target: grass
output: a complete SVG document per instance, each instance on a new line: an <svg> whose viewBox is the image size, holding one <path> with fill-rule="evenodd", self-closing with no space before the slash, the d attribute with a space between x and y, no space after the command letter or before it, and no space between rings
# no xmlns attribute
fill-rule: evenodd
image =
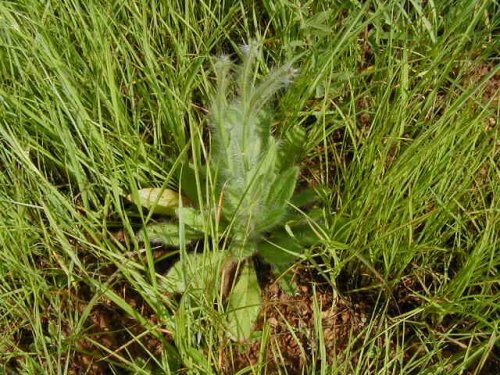
<svg viewBox="0 0 500 375"><path fill-rule="evenodd" d="M237 61L237 46L255 38L265 46L256 75L291 60L300 72L291 86L275 102L274 134L284 136L297 123L309 132L299 156L303 185L326 185L319 207L326 224L317 230L322 244L306 252L302 264L313 264L339 294L366 301L372 311L361 331L352 335L333 363L327 354L317 300L314 305L317 349L303 372L330 374L487 373L498 365L498 278L500 234L499 100L493 81L498 82L498 4L492 0L442 1L326 1L318 2L274 1L250 2L200 1L117 1L100 2L31 0L0 2L0 357L1 373L98 373L105 367L109 373L175 373L179 367L190 373L218 373L229 342L224 333L223 311L213 308L214 294L201 299L188 291L179 301L168 297L168 282L155 266L155 249L136 240L134 232L152 217L131 207L123 197L145 187L177 186L179 165L190 162L199 176L211 151L207 113L214 90L214 56L228 55ZM197 250L220 251L224 246L215 215L205 220L212 233ZM208 187L204 206L215 207L218 199ZM92 362L90 352L100 345L102 360ZM123 230L129 242L116 240L116 230ZM143 342L144 337L155 342L158 352ZM76 357L89 365L74 368ZM110 343L118 333L125 343ZM273 341L265 328L261 340ZM113 336L117 318L124 323ZM180 256L190 249L185 243Z"/></svg>

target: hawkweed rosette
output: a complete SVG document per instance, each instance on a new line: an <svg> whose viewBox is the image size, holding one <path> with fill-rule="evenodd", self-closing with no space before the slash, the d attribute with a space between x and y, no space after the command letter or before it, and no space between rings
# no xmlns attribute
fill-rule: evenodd
<svg viewBox="0 0 500 375"><path fill-rule="evenodd" d="M271 135L272 118L269 103L276 93L291 82L297 71L288 64L272 70L266 77L260 80L256 80L256 65L261 53L260 46L254 41L242 47L242 65L236 66L226 57L216 62L217 90L211 109L211 124L214 143L211 162L216 178L216 185L223 216L229 223L233 239L233 255L240 259L250 256L255 250L255 243L260 234L279 224L286 212L287 203L294 191L298 175L298 168L294 166L283 168L284 163L280 160L280 142ZM236 95L229 94L235 89L230 84L236 75Z"/></svg>

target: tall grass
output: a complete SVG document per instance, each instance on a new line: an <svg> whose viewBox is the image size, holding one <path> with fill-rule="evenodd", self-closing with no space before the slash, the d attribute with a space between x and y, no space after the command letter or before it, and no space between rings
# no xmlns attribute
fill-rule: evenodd
<svg viewBox="0 0 500 375"><path fill-rule="evenodd" d="M482 95L490 79L498 77L497 4L492 0L421 2L417 1L228 2L224 1L27 1L0 2L0 333L0 362L5 370L26 373L68 373L80 340L93 340L86 324L94 306L111 303L138 322L167 349L145 361L124 350L110 354L107 360L114 372L149 373L153 367L172 373L180 365L195 373L217 372L221 353L226 345L221 316L208 297L195 310L185 297L178 303L165 297L164 277L155 272L151 246L137 242L133 231L150 217L125 205L123 196L145 186L178 186L177 173L180 164L190 162L200 174L211 149L206 110L215 86L213 56L228 55L237 61L236 47L255 38L263 43L264 53L255 74L266 74L271 67L296 58L300 73L289 90L276 100L274 132L284 137L294 124L307 128L307 141L301 151L303 183L328 185L320 205L326 224L321 230L322 245L310 253L312 262L323 260L322 270L345 295L353 289L380 294L377 312L330 369L325 361L320 371L338 373L443 373L479 372L498 348L498 276L500 236L499 129L498 124L498 95ZM419 304L398 314L388 312L396 285L411 280ZM133 287L157 317L152 322L112 288L124 282ZM80 308L68 296L85 284L92 297ZM219 248L216 217L207 219L214 235L203 246ZM130 237L129 247L118 241L111 233L123 228ZM411 349L404 339L407 326L416 334ZM219 200L208 187L207 205ZM104 270L111 264L116 270L110 277ZM477 73L488 65L488 74Z"/></svg>

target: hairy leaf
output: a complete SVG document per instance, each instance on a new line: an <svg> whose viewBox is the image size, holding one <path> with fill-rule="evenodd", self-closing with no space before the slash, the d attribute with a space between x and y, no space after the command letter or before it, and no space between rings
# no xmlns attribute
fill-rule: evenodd
<svg viewBox="0 0 500 375"><path fill-rule="evenodd" d="M255 270L249 261L245 262L239 279L233 289L229 298L227 318L227 328L230 338L236 341L243 341L249 338L253 330L254 324L260 311L262 303L262 299Z"/></svg>
<svg viewBox="0 0 500 375"><path fill-rule="evenodd" d="M198 178L201 180L197 183L197 173L196 173L193 165L187 163L183 165L182 164L182 168L178 168L176 172L176 176L179 182L179 186L181 190L183 195L190 199L197 206L199 206L199 200L205 197L206 190L205 181L206 177L204 171L205 173L205 168L200 168L198 171ZM198 192L198 183L201 191L202 192ZM201 193L201 197L199 196Z"/></svg>
<svg viewBox="0 0 500 375"><path fill-rule="evenodd" d="M190 207L180 207L175 210L175 213L179 220L181 222L192 229L200 232L204 232L205 228L203 222L204 224L203 216L201 212L197 210Z"/></svg>
<svg viewBox="0 0 500 375"><path fill-rule="evenodd" d="M295 194L291 197L290 202L290 203L299 208L310 205L318 201L319 199L318 195L315 189L313 188L308 188Z"/></svg>
<svg viewBox="0 0 500 375"><path fill-rule="evenodd" d="M288 231L284 229L275 230L269 237L259 242L258 247L259 252L264 258L268 262L275 265L292 263L298 259L303 254L305 250L320 242L320 240L310 226L306 224L302 224L288 229Z"/></svg>
<svg viewBox="0 0 500 375"><path fill-rule="evenodd" d="M169 291L173 292L182 293L188 290L196 294L202 293L209 290L215 296L214 290L216 286L216 276L219 265L225 255L223 252L209 252L207 253L193 253L185 254L167 273L164 283Z"/></svg>
<svg viewBox="0 0 500 375"><path fill-rule="evenodd" d="M216 172L218 193L221 198L223 215L226 221L230 223L234 234L241 237L247 236L254 240L263 229L270 228L281 220L285 211L286 202L293 192L298 174L294 167L280 175L278 142L271 135L272 118L267 108L270 100L276 92L290 81L295 72L289 65L273 69L270 74L259 82L255 82L256 61L259 57L260 49L257 43L253 42L243 48L242 65L236 69L227 59L219 62L215 67L218 80L218 89L212 103L211 125L213 130L214 146L212 150L211 168ZM238 70L238 98L228 101L229 77L233 70ZM283 185L277 182L283 179Z"/></svg>
<svg viewBox="0 0 500 375"><path fill-rule="evenodd" d="M277 177L269 195L267 201L268 206L286 207L287 202L292 196L294 191L298 176L299 171L297 167L293 167L288 169L282 173Z"/></svg>
<svg viewBox="0 0 500 375"><path fill-rule="evenodd" d="M179 204L182 197L175 191L170 189L154 188L146 188L138 191L139 202L136 202L132 193L126 197L130 202L137 203L146 208L154 213L164 215L175 215L175 209L179 207Z"/></svg>
<svg viewBox="0 0 500 375"><path fill-rule="evenodd" d="M285 137L281 143L279 155L280 169L284 170L296 164L297 160L301 158L302 154L304 151L304 145L306 141L306 132L304 128L299 125L295 125L290 129L286 132Z"/></svg>
<svg viewBox="0 0 500 375"><path fill-rule="evenodd" d="M169 246L174 246L176 247L180 245L179 230L179 226L177 223L167 222L160 222L147 225L138 232L137 237L138 241L149 241L155 243L160 243ZM203 238L203 233L190 228L186 228L184 234L186 243L198 239Z"/></svg>

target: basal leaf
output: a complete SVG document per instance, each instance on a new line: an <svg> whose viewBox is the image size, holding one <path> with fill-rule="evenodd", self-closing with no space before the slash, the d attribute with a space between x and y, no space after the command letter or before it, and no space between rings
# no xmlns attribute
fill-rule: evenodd
<svg viewBox="0 0 500 375"><path fill-rule="evenodd" d="M180 245L179 230L179 226L177 223L167 222L148 224L137 233L137 239L140 241L146 241L163 244L167 246L174 246L176 247ZM203 237L202 233L191 228L186 228L184 234L186 244L196 239L199 239Z"/></svg>
<svg viewBox="0 0 500 375"><path fill-rule="evenodd" d="M200 232L204 232L204 222L202 213L199 211L190 207L179 207L175 209L175 213L179 220L192 229Z"/></svg>
<svg viewBox="0 0 500 375"><path fill-rule="evenodd" d="M229 298L227 318L227 330L231 339L235 341L243 341L249 338L253 330L254 324L260 311L262 303L262 299L260 289L254 267L248 261L245 262L239 279L232 290Z"/></svg>
<svg viewBox="0 0 500 375"><path fill-rule="evenodd" d="M154 188L146 188L138 191L139 202L136 202L133 194L128 195L127 198L130 202L137 203L156 214L165 215L175 215L175 209L178 208L181 197L177 192L170 189Z"/></svg>
<svg viewBox="0 0 500 375"><path fill-rule="evenodd" d="M315 189L313 188L308 188L306 189L295 194L294 194L290 200L290 203L299 208L310 205L318 201L319 199L318 195Z"/></svg>
<svg viewBox="0 0 500 375"><path fill-rule="evenodd" d="M248 257L252 256L256 251L255 247L255 243L254 239L248 237L248 236L245 232L241 232L235 231L235 235L232 239L230 249L231 255L235 257L236 259L241 261Z"/></svg>
<svg viewBox="0 0 500 375"><path fill-rule="evenodd" d="M280 231L273 233L269 239L265 239L260 242L258 246L258 251L264 258L268 262L275 265L282 264L288 264L297 260L298 257L304 252L305 248L302 244L292 237L284 230L280 230Z"/></svg>
<svg viewBox="0 0 500 375"><path fill-rule="evenodd" d="M294 167L288 169L276 177L268 196L266 202L266 208L272 212L277 209L281 209L286 207L287 201L291 198L295 188L298 176L298 168ZM266 212L263 212L263 215L266 215Z"/></svg>
<svg viewBox="0 0 500 375"><path fill-rule="evenodd" d="M189 289L193 293L201 295L207 291L214 291L217 272L219 264L226 255L221 252L209 252L205 253L192 253L186 254L170 269L165 277L164 283L169 291L173 292L182 293ZM215 292L213 296L215 297Z"/></svg>
<svg viewBox="0 0 500 375"><path fill-rule="evenodd" d="M278 224L282 222L285 217L286 211L286 207L282 207L272 208L268 207L263 211L266 214L262 214L259 221L257 223L257 230L262 233L269 230L274 227Z"/></svg>
<svg viewBox="0 0 500 375"><path fill-rule="evenodd" d="M295 186L296 174L294 167L280 176L286 179L285 183L289 187L274 186L272 182L277 181L276 175L280 170L278 157L279 151L278 143L271 135L272 111L268 110L270 99L283 87L291 81L296 72L289 63L273 70L261 80L256 80L258 68L256 62L260 54L260 44L252 41L242 49L242 64L237 68L226 59L219 62L216 66L218 88L212 102L210 122L214 141L210 162L210 166L216 176L216 185L222 204L222 212L225 220L231 223L233 230L238 234L245 234L252 238L258 236L262 221L265 228L275 225L283 215L283 209ZM239 72L236 78L238 85L238 96L228 95L233 71ZM272 188L273 197L268 200ZM277 198L277 204L269 204Z"/></svg>
<svg viewBox="0 0 500 375"><path fill-rule="evenodd" d="M289 232L284 229L275 230L268 238L262 240L258 245L258 251L264 258L268 262L275 265L288 264L297 260L305 251L307 249L320 242L316 234L310 226L306 224L295 227L289 228Z"/></svg>
<svg viewBox="0 0 500 375"><path fill-rule="evenodd" d="M287 131L283 140L282 139L281 146L279 152L279 161L280 169L283 170L292 166L296 164L297 160L301 158L304 151L304 146L307 140L306 137L306 132L304 128L300 125L296 125Z"/></svg>
<svg viewBox="0 0 500 375"><path fill-rule="evenodd" d="M179 182L179 186L183 194L191 200L197 206L199 206L199 200L205 198L205 179L206 179L204 167L198 169L198 177L192 164L186 164L181 167L183 168L178 168L177 173L177 177ZM198 183L201 191L202 192L198 193ZM201 197L197 196L201 193ZM200 180L197 183L197 178Z"/></svg>

